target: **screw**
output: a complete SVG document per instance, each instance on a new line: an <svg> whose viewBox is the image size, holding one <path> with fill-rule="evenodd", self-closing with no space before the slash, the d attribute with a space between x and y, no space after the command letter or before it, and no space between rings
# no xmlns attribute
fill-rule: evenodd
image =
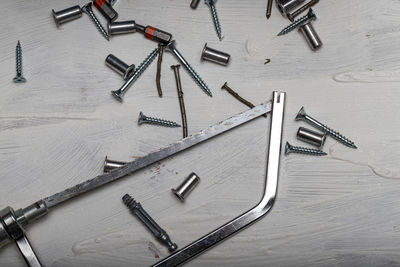
<svg viewBox="0 0 400 267"><path fill-rule="evenodd" d="M293 146L286 142L285 151L285 155L287 155L290 153L296 153L309 155L318 156L323 156L328 154L318 149L315 149L303 147Z"/></svg>
<svg viewBox="0 0 400 267"><path fill-rule="evenodd" d="M211 91L208 87L207 85L202 79L190 65L186 60L180 53L176 48L175 42L174 40L169 43L168 43L166 47L166 51L173 53L174 55L181 63L193 78L197 83L205 92L207 94L212 97L212 95Z"/></svg>
<svg viewBox="0 0 400 267"><path fill-rule="evenodd" d="M92 7L92 2L89 2L81 8L82 12L86 13L90 18L95 25L98 30L103 36L105 39L109 41L109 36L108 34L100 22L97 17L93 12Z"/></svg>
<svg viewBox="0 0 400 267"><path fill-rule="evenodd" d="M156 48L149 54L141 64L140 66L136 68L134 72L130 77L119 90L111 91L112 95L118 100L122 102L123 98L123 97L126 92L130 87L136 80L146 69L155 58L159 52L159 48Z"/></svg>
<svg viewBox="0 0 400 267"><path fill-rule="evenodd" d="M22 74L22 50L21 45L19 40L16 47L16 77L13 79L14 83L25 83L26 81Z"/></svg>
<svg viewBox="0 0 400 267"><path fill-rule="evenodd" d="M309 8L313 6L319 2L319 0L311 0L311 1L305 4L298 9L292 13L288 13L287 16L289 20L293 22L295 17L296 17L303 12Z"/></svg>
<svg viewBox="0 0 400 267"><path fill-rule="evenodd" d="M122 199L124 203L130 210L133 214L137 216L140 221L145 224L145 225L160 242L167 246L170 252L172 252L176 250L177 249L177 245L171 241L170 237L168 235L165 230L162 229L154 220L144 209L139 202L136 202L129 194L125 194Z"/></svg>
<svg viewBox="0 0 400 267"><path fill-rule="evenodd" d="M181 127L180 125L175 122L158 118L150 117L145 116L142 112L140 112L139 117L138 124L140 125L144 123L152 124L167 127Z"/></svg>
<svg viewBox="0 0 400 267"><path fill-rule="evenodd" d="M327 126L321 123L315 119L306 114L304 107L302 107L298 113L295 119L298 120L303 120L316 127L317 128L330 135L334 138L338 140L340 142L349 147L357 149L357 146L352 141L348 139L344 136L337 132L331 129Z"/></svg>
<svg viewBox="0 0 400 267"><path fill-rule="evenodd" d="M207 4L210 8L214 24L217 34L218 37L221 42L223 38L222 33L222 32L218 16L215 5L216 1L217 0L205 0L205 4Z"/></svg>
<svg viewBox="0 0 400 267"><path fill-rule="evenodd" d="M279 34L278 32L278 36L284 35L292 31L296 28L304 23L309 20L315 20L316 18L316 16L312 9L310 7L308 14L296 20L291 24L283 29Z"/></svg>
<svg viewBox="0 0 400 267"><path fill-rule="evenodd" d="M266 16L268 20L269 19L271 15L273 0L268 0L267 8L266 12Z"/></svg>

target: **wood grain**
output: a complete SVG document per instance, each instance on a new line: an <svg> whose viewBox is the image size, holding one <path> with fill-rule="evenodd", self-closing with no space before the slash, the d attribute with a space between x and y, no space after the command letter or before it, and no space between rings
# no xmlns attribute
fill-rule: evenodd
<svg viewBox="0 0 400 267"><path fill-rule="evenodd" d="M301 144L294 137L299 126L307 126L293 120L302 105L312 115L341 132L356 143L358 150L348 149L329 138L324 148L330 156L318 159L297 155L282 157L277 204L267 217L189 263L192 266L400 266L400 220L398 188L400 184L399 89L400 2L396 0L368 1L356 0L321 1L315 8L318 18L314 25L325 46L320 51L312 52L298 31L283 37L275 36L288 22L274 6L270 21L265 19L266 0L238 1L217 1L217 7L225 39L219 43L211 21L209 8L202 2L196 11L189 8L189 1L167 0L119 0L115 6L121 20L133 19L172 32L180 51L212 89L214 98L208 97L182 69L181 75L190 134L244 110L243 105L219 89L225 81L248 100L256 104L269 100L274 89L288 92L284 139L294 144ZM155 81L156 63L152 64L127 93L123 105L114 100L109 92L122 86L122 79L103 64L107 55L111 52L128 63L137 65L157 46L139 34L121 35L106 42L86 16L57 28L51 16L51 9L60 10L86 1L3 0L0 9L0 86L2 90L0 101L0 164L2 171L0 182L0 206L24 207L41 198L100 174L105 155L116 160L127 161L159 148L181 138L181 130L137 125L139 111L178 121L180 114L173 73L169 66L178 63L169 53L164 54L162 74L163 98L158 97ZM264 179L269 120L261 118L230 133L150 167L98 191L64 205L28 228L28 235L45 266L149 266L169 254L167 249L159 244L135 217L131 216L120 198L126 193L131 193L168 232L174 242L182 247L250 208L259 200ZM172 195L170 189L179 184L193 170L203 180L183 205ZM227 68L199 60L205 42L214 48L231 54L232 63ZM23 47L25 84L12 84L15 67L14 48L19 39ZM25 266L16 248L10 245L0 250L0 266ZM265 58L271 58L271 63L264 65Z"/></svg>

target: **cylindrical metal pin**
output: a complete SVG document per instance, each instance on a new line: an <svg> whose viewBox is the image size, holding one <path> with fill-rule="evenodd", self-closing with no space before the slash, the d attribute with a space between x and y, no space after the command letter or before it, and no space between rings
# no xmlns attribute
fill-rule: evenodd
<svg viewBox="0 0 400 267"><path fill-rule="evenodd" d="M282 15L286 17L289 12L304 2L306 1L304 0L279 0L275 3L277 3L278 8L280 11Z"/></svg>
<svg viewBox="0 0 400 267"><path fill-rule="evenodd" d="M79 18L82 16L82 12L80 7L81 6L78 5L62 10L55 12L57 11L52 10L53 17L57 27L65 23Z"/></svg>
<svg viewBox="0 0 400 267"><path fill-rule="evenodd" d="M322 47L322 42L319 37L311 23L312 22L309 22L305 24L301 26L300 26L299 30L302 33L310 47L313 51L317 50Z"/></svg>
<svg viewBox="0 0 400 267"><path fill-rule="evenodd" d="M104 163L104 173L106 173L111 171L116 168L119 168L125 165L127 163L125 162L110 160L109 160L106 155Z"/></svg>
<svg viewBox="0 0 400 267"><path fill-rule="evenodd" d="M118 18L118 14L114 9L107 1L103 0L92 0L93 2L93 4L108 21L113 21Z"/></svg>
<svg viewBox="0 0 400 267"><path fill-rule="evenodd" d="M123 76L124 80L127 80L133 73L135 69L135 65L134 64L130 65L127 64L112 54L109 54L106 59L105 61L106 65L116 72L122 76Z"/></svg>
<svg viewBox="0 0 400 267"><path fill-rule="evenodd" d="M190 6L192 9L196 9L200 1L201 0L192 0Z"/></svg>
<svg viewBox="0 0 400 267"><path fill-rule="evenodd" d="M124 34L131 33L135 33L137 29L136 28L136 24L134 20L128 20L130 21L126 21L110 22L108 24L108 33L111 35Z"/></svg>
<svg viewBox="0 0 400 267"><path fill-rule="evenodd" d="M198 176L193 172L188 176L180 186L175 189L172 189L172 192L183 202L188 194L195 188L200 181L200 177Z"/></svg>
<svg viewBox="0 0 400 267"><path fill-rule="evenodd" d="M230 55L226 53L213 49L207 46L207 43L206 43L203 49L201 57L201 60L204 60L216 63L222 65L227 66L230 60Z"/></svg>
<svg viewBox="0 0 400 267"><path fill-rule="evenodd" d="M300 140L317 147L320 148L324 145L326 138L326 134L317 132L314 131L303 127L300 127L297 133L297 138Z"/></svg>

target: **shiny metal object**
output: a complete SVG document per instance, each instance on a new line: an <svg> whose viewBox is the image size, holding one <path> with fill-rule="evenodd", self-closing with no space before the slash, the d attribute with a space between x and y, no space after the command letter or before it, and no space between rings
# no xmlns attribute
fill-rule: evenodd
<svg viewBox="0 0 400 267"><path fill-rule="evenodd" d="M190 6L192 9L196 9L197 8L200 1L201 0L192 0Z"/></svg>
<svg viewBox="0 0 400 267"><path fill-rule="evenodd" d="M278 33L278 36L284 35L292 31L298 27L306 23L307 22L314 20L316 20L316 15L312 9L310 7L308 14L294 21L293 23L286 27Z"/></svg>
<svg viewBox="0 0 400 267"><path fill-rule="evenodd" d="M218 0L205 0L205 4L207 4L210 8L211 13L213 21L217 35L220 41L222 41L223 38L222 31L218 16L217 11L215 5L217 1Z"/></svg>
<svg viewBox="0 0 400 267"><path fill-rule="evenodd" d="M328 134L343 144L349 147L357 149L357 146L350 140L336 131L332 129L306 114L304 107L302 107L298 113L295 119L296 120L303 120L319 129Z"/></svg>
<svg viewBox="0 0 400 267"><path fill-rule="evenodd" d="M121 21L113 22L109 22L107 28L108 28L108 32L110 35L125 34L130 33L134 33L137 31L136 26L136 24L134 20L129 20L127 21Z"/></svg>
<svg viewBox="0 0 400 267"><path fill-rule="evenodd" d="M230 59L230 55L226 53L216 50L207 46L207 44L206 42L201 55L201 60L203 60L213 62L221 65L226 66L229 64Z"/></svg>
<svg viewBox="0 0 400 267"><path fill-rule="evenodd" d="M194 146L226 132L255 119L262 115L271 111L271 102L266 102L244 112L238 114L217 124L170 145L127 163L122 167L113 170L108 173L103 174L66 189L60 192L45 198L24 209L20 209L16 213L21 214L17 217L23 226L47 214L48 210L53 208L62 203L113 182L129 175L140 169L144 168ZM8 234L0 224L0 248L10 242Z"/></svg>
<svg viewBox="0 0 400 267"><path fill-rule="evenodd" d="M315 51L321 48L323 44L319 36L316 32L311 22L309 22L305 24L301 26L300 26L299 30L303 35L310 47L313 51Z"/></svg>
<svg viewBox="0 0 400 267"><path fill-rule="evenodd" d="M80 18L82 15L82 11L79 5L77 5L63 10L57 11L52 10L52 14L55 22L58 28L61 24Z"/></svg>
<svg viewBox="0 0 400 267"><path fill-rule="evenodd" d="M268 20L269 19L271 15L273 0L268 0L266 12L266 16Z"/></svg>
<svg viewBox="0 0 400 267"><path fill-rule="evenodd" d="M136 28L138 32L142 33L145 37L146 38L154 41L158 43L162 43L163 45L167 45L171 40L173 35L167 32L151 26L144 26L137 24L136 23Z"/></svg>
<svg viewBox="0 0 400 267"><path fill-rule="evenodd" d="M124 203L137 218L144 224L161 243L167 246L169 251L172 252L176 250L178 246L172 242L169 236L164 229L162 229L148 213L144 209L140 203L135 201L130 195L126 194L122 198Z"/></svg>
<svg viewBox="0 0 400 267"><path fill-rule="evenodd" d="M298 130L297 135L297 139L317 147L320 148L324 145L326 138L326 134L317 132L303 127L300 127Z"/></svg>
<svg viewBox="0 0 400 267"><path fill-rule="evenodd" d="M118 0L107 0L108 3L112 6L114 6L117 1Z"/></svg>
<svg viewBox="0 0 400 267"><path fill-rule="evenodd" d="M6 245L12 241L15 241L17 246L23 257L28 266L37 267L41 266L40 262L37 257L28 239L25 234L24 226L42 216L47 213L47 207L43 201L39 201L29 206L24 209L20 209L15 212L10 206L0 211L0 247Z"/></svg>
<svg viewBox="0 0 400 267"><path fill-rule="evenodd" d="M130 76L129 77L120 89L113 91L111 91L112 96L118 100L118 101L122 102L125 94L130 87L141 75L153 61L158 54L159 52L159 48L156 48L151 52L139 66L135 69L134 73Z"/></svg>
<svg viewBox="0 0 400 267"><path fill-rule="evenodd" d="M112 54L109 54L106 59L105 61L106 65L119 74L126 80L132 75L135 69L135 65L134 64L130 65L127 64Z"/></svg>
<svg viewBox="0 0 400 267"><path fill-rule="evenodd" d="M157 125L161 126L168 127L172 128L181 127L180 125L175 122L168 120L152 117L145 116L142 112L140 112L138 121L138 125L147 124Z"/></svg>
<svg viewBox="0 0 400 267"><path fill-rule="evenodd" d="M109 172L116 168L119 168L125 165L128 162L124 162L112 160L108 159L107 155L105 158L104 165L103 169L104 173L108 173Z"/></svg>
<svg viewBox="0 0 400 267"><path fill-rule="evenodd" d="M197 83L203 91L207 94L212 97L212 95L211 91L208 87L207 85L202 79L190 65L182 55L177 49L176 47L175 40L172 40L166 47L166 51L171 52L180 62L185 68L192 77Z"/></svg>
<svg viewBox="0 0 400 267"><path fill-rule="evenodd" d="M283 16L287 16L288 13L301 4L306 0L277 0L277 5L279 10Z"/></svg>
<svg viewBox="0 0 400 267"><path fill-rule="evenodd" d="M118 15L118 14L112 6L105 0L92 0L93 4L108 21L113 21L117 19Z"/></svg>
<svg viewBox="0 0 400 267"><path fill-rule="evenodd" d="M90 19L93 23L104 38L108 41L109 41L109 38L108 34L100 22L97 17L94 13L92 9L92 2L89 2L81 8L82 12L88 15Z"/></svg>
<svg viewBox="0 0 400 267"><path fill-rule="evenodd" d="M287 155L291 153L295 153L308 155L315 156L324 156L328 154L320 150L311 148L295 146L290 145L289 142L286 142L285 151L285 155Z"/></svg>
<svg viewBox="0 0 400 267"><path fill-rule="evenodd" d="M25 83L26 81L22 74L22 49L19 39L16 48L16 76L13 78L13 82L16 83Z"/></svg>
<svg viewBox="0 0 400 267"><path fill-rule="evenodd" d="M171 189L171 190L174 194L176 196L183 202L189 193L197 186L200 181L200 177L193 172L183 181L183 183L179 185L176 189Z"/></svg>
<svg viewBox="0 0 400 267"><path fill-rule="evenodd" d="M312 7L320 1L318 0L312 0L310 1L299 8L292 13L288 13L287 16L289 20L293 22L295 17L296 17L306 10Z"/></svg>
<svg viewBox="0 0 400 267"><path fill-rule="evenodd" d="M197 240L152 266L176 266L185 262L208 249L246 227L250 225L270 211L274 203L276 198L279 170L280 157L283 125L285 101L285 93L274 92L273 95L272 105L271 124L269 140L269 146L267 160L267 170L264 194L260 202L253 208Z"/></svg>

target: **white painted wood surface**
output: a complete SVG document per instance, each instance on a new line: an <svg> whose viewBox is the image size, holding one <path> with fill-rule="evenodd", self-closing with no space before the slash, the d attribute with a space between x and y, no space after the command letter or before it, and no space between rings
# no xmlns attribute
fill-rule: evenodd
<svg viewBox="0 0 400 267"><path fill-rule="evenodd" d="M329 138L324 148L330 156L319 158L291 155L282 159L277 202L271 213L265 218L189 263L192 266L400 266L400 195L399 82L400 4L398 0L365 1L361 0L321 1L315 9L319 18L314 25L325 45L319 52L313 53L298 32L279 38L275 34L288 23L274 7L271 19L265 20L266 0L238 1L218 1L217 6L225 38L222 42L217 41L208 7L202 3L196 11L189 9L189 1L167 0L119 0L116 6L120 20L133 19L142 24L149 24L172 32L181 51L212 89L214 98L207 97L183 70L181 70L190 134L246 109L219 87L226 81L243 96L258 104L270 99L272 90L287 91L287 103L284 139L296 144L295 135L297 128L305 124L293 121L301 105L312 115L343 133L359 146L358 150L348 149ZM123 104L116 102L108 92L122 86L123 80L104 65L104 58L111 52L127 62L138 64L156 45L139 34L113 37L109 43L102 38L86 16L56 28L50 13L86 1L68 0L61 1L39 0L35 1L3 0L0 5L0 84L2 91L0 102L0 164L2 171L0 182L0 206L24 207L39 199L101 173L105 154L116 160L130 160L181 138L181 129L168 129L137 125L138 111L180 121L179 108L173 73L169 66L177 63L170 54L165 54L162 75L164 98L157 97L154 79L157 65L153 63L127 94ZM162 162L88 195L65 204L28 228L29 237L45 266L149 266L168 255L167 249L158 243L136 218L132 217L120 200L124 193L131 193L169 233L174 242L182 247L250 208L259 200L264 180L268 123L261 118L228 134ZM169 191L193 170L203 179L184 205ZM232 55L231 66L225 67L198 61L204 42ZM22 41L24 57L24 74L29 82L17 85L11 82L15 74L14 50L18 39ZM10 245L0 251L0 266L25 266L16 248ZM264 65L264 58L271 58L271 63Z"/></svg>

